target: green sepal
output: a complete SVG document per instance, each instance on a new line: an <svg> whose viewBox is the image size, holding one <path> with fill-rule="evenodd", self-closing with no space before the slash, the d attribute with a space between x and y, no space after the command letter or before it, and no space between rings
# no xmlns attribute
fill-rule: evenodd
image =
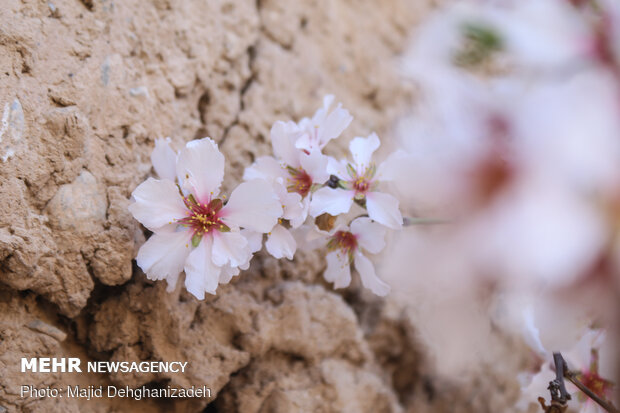
<svg viewBox="0 0 620 413"><path fill-rule="evenodd" d="M201 235L196 233L196 234L193 235L191 242L193 247L198 247L202 239L202 237Z"/></svg>
<svg viewBox="0 0 620 413"><path fill-rule="evenodd" d="M454 55L454 60L457 65L464 66L475 66L483 63L495 53L502 50L504 42L500 35L496 32L494 28L481 23L465 23L461 28L464 41L462 48Z"/></svg>
<svg viewBox="0 0 620 413"><path fill-rule="evenodd" d="M190 193L187 198L192 204L197 205L198 205L198 204L193 195L193 194Z"/></svg>
<svg viewBox="0 0 620 413"><path fill-rule="evenodd" d="M354 168L350 163L347 163L347 164L346 168L348 173L351 178L355 179L357 176L357 172Z"/></svg>
<svg viewBox="0 0 620 413"><path fill-rule="evenodd" d="M292 176L294 176L298 175L300 171L297 169L290 166L287 166L287 169Z"/></svg>
<svg viewBox="0 0 620 413"><path fill-rule="evenodd" d="M468 23L463 26L462 30L466 38L476 43L481 48L488 51L500 50L503 45L502 37L497 33L493 27L478 23Z"/></svg>
<svg viewBox="0 0 620 413"><path fill-rule="evenodd" d="M220 232L229 232L232 230L229 227L224 224L221 223L218 229Z"/></svg>
<svg viewBox="0 0 620 413"><path fill-rule="evenodd" d="M209 204L210 207L217 212L222 209L223 205L223 203L221 199L217 198L215 199L213 199Z"/></svg>

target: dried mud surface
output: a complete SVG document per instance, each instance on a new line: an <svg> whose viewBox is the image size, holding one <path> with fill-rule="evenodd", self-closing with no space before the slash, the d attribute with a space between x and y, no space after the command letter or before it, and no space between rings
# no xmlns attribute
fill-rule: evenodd
<svg viewBox="0 0 620 413"><path fill-rule="evenodd" d="M148 235L127 211L131 191L152 172L149 157L156 138L170 136L177 149L188 140L208 136L216 140L227 159L225 191L240 181L243 169L258 156L270 154L269 127L277 119L295 119L312 114L326 92L335 94L357 119L333 151L343 150L350 137L375 131L389 138L391 123L412 104L413 88L399 78L394 62L426 8L407 0L312 1L260 0L256 1L110 0L5 0L0 8L0 110L3 114L0 153L0 411L49 412L193 412L367 412L456 411L449 401L462 396L439 396L425 371L424 357L416 342L414 329L398 311L387 311L385 302L368 296L355 285L347 292L335 292L321 280L322 252L298 254L293 262L278 261L259 253L249 270L201 303L180 288L168 294L163 283L150 283L131 260ZM20 399L19 385L96 385L109 383L132 386L209 386L213 397L186 401L110 399L91 401L68 399ZM186 374L19 374L20 357L79 357L85 360L189 360Z"/></svg>

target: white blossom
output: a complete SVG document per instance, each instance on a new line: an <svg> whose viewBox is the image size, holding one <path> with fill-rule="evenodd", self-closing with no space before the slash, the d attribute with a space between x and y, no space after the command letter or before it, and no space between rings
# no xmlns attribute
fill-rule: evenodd
<svg viewBox="0 0 620 413"><path fill-rule="evenodd" d="M181 271L185 271L185 285L188 291L201 300L206 292L214 294L220 281L226 282L241 269L247 268L254 249L241 229L262 233L268 232L277 222L282 213L282 208L271 184L263 180L254 180L240 184L232 193L227 203L224 196L219 197L219 190L224 174L224 158L213 141L209 137L187 143L177 156L173 156L167 142L158 141L153 157L154 166L161 179L150 178L136 188L132 194L134 201L129 208L134 217L154 233L140 249L136 260L149 279L158 280L166 279L173 289ZM174 159L177 184L172 180L170 163Z"/></svg>
<svg viewBox="0 0 620 413"><path fill-rule="evenodd" d="M385 296L390 291L390 287L377 276L372 262L364 255L364 251L374 254L379 253L385 246L385 238L386 228L366 217L360 217L351 222L350 227L342 226L336 227L329 235L327 244L328 252L326 256L327 266L323 277L329 282L334 283L334 288L343 288L349 286L351 279L351 265L352 263L360 276L363 286L379 296Z"/></svg>
<svg viewBox="0 0 620 413"><path fill-rule="evenodd" d="M312 118L303 118L300 122L296 124L295 132L298 136L295 141L295 147L309 152L316 149L322 150L329 141L339 136L349 125L353 118L346 109L343 109L341 103L338 103L335 108L331 108L334 100L334 95L326 95L323 100L323 107L317 110Z"/></svg>
<svg viewBox="0 0 620 413"><path fill-rule="evenodd" d="M349 146L353 159L353 163L331 161L330 171L340 179L340 188L324 187L316 191L313 195L310 207L310 214L315 217L324 213L332 215L338 215L349 211L354 201L359 201L365 206L371 219L393 229L399 229L403 223L398 200L392 195L379 191L382 182L392 177L383 174L388 162L377 167L371 159L373 153L379 147L380 143L378 136L374 133L366 138L357 137L351 141Z"/></svg>
<svg viewBox="0 0 620 413"><path fill-rule="evenodd" d="M275 157L271 156L260 157L244 171L244 180L261 179L270 183L278 197L283 209L282 219L287 221L291 228L297 228L303 224L307 218L312 192L316 187L320 187L329 179L328 168L328 158L315 148L308 151L297 148L295 144L300 135L297 126L292 122L277 121L271 129L271 139ZM276 258L286 258L291 259L297 247L294 238L286 227L279 222L269 233L266 245L267 251Z"/></svg>

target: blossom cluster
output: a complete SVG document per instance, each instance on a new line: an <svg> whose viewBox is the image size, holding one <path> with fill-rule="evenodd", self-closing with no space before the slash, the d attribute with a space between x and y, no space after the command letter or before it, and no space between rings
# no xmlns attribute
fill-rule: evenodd
<svg viewBox="0 0 620 413"><path fill-rule="evenodd" d="M139 251L136 260L149 279L167 281L170 289L174 289L180 273L185 271L185 289L201 300L206 293L215 294L219 283L227 283L242 270L247 269L253 254L260 250L266 233L265 249L275 258L292 260L299 244L309 247L324 246L327 251L324 278L338 288L347 287L351 281L351 264L355 267L364 286L378 295L386 295L390 287L376 275L374 266L365 253L378 254L385 246L385 238L387 229L399 229L403 223L397 198L383 191L392 174L384 163L378 166L371 157L381 144L376 134L355 138L350 142L351 160L337 160L321 152L330 140L337 139L354 119L341 104L333 105L334 96L325 96L322 107L310 118L304 118L297 122L277 121L270 130L274 156L261 157L245 170L242 183L233 190L229 199L219 191L224 175L224 157L215 142L209 138L188 142L178 153L171 148L170 139L158 139L151 157L154 169L159 179L149 178L135 189L130 210L134 217L153 233Z"/></svg>

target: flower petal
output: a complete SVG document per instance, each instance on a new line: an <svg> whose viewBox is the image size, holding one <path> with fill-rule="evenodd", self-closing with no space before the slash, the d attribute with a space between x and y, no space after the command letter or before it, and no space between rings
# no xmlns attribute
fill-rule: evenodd
<svg viewBox="0 0 620 413"><path fill-rule="evenodd" d="M332 139L337 138L350 123L353 118L347 110L343 109L340 103L332 110L329 110L334 100L334 95L328 95L324 97L323 106L316 111L312 119L305 118L300 121L298 127L305 132L295 142L296 147L307 151L320 150Z"/></svg>
<svg viewBox="0 0 620 413"><path fill-rule="evenodd" d="M292 192L288 192L283 185L279 185L276 190L283 207L283 213L282 218L290 220L293 227L297 227L303 223L307 215L307 210L302 202L302 198L300 194ZM293 224L293 222L298 223L298 225Z"/></svg>
<svg viewBox="0 0 620 413"><path fill-rule="evenodd" d="M151 160L155 171L160 179L167 179L174 182L176 178L176 161L177 155L170 145L170 138L162 139L160 138L155 140L155 147L151 155Z"/></svg>
<svg viewBox="0 0 620 413"><path fill-rule="evenodd" d="M351 276L349 260L347 255L338 251L334 251L326 255L327 267L324 273L324 278L329 282L334 282L334 288L343 288L349 286L351 281Z"/></svg>
<svg viewBox="0 0 620 413"><path fill-rule="evenodd" d="M357 238L358 244L367 251L374 254L378 253L384 248L386 244L385 242L386 228L380 224L372 221L370 218L364 217L359 217L350 224L351 231Z"/></svg>
<svg viewBox="0 0 620 413"><path fill-rule="evenodd" d="M136 261L139 267L144 271L148 278L152 280L173 279L180 273L190 252L191 232L186 230L174 231L166 229L153 234L142 246L137 254Z"/></svg>
<svg viewBox="0 0 620 413"><path fill-rule="evenodd" d="M327 172L331 175L335 175L341 179L347 180L351 178L347 170L347 161L343 159L341 160L337 160L331 157L328 157L328 161Z"/></svg>
<svg viewBox="0 0 620 413"><path fill-rule="evenodd" d="M222 220L231 228L243 227L255 231L265 233L271 230L276 224L283 211L279 200L271 184L264 180L254 180L242 183L232 192L229 201L221 211Z"/></svg>
<svg viewBox="0 0 620 413"><path fill-rule="evenodd" d="M289 231L281 225L276 225L269 234L267 241L265 245L268 252L274 257L278 259L285 257L290 260L292 260L297 247L295 240Z"/></svg>
<svg viewBox="0 0 620 413"><path fill-rule="evenodd" d="M378 137L374 132L366 138L356 137L350 143L349 148L357 168L358 173L364 173L365 169L370 165L372 155L377 148L381 145Z"/></svg>
<svg viewBox="0 0 620 413"><path fill-rule="evenodd" d="M213 239L212 260L214 264L220 267L227 265L229 262L231 267L237 267L244 264L250 260L252 254L247 240L240 232L221 232L219 233L214 233Z"/></svg>
<svg viewBox="0 0 620 413"><path fill-rule="evenodd" d="M236 267L224 266L221 271L220 274L219 283L224 284L225 284L229 283L233 276L237 276L240 272L239 268Z"/></svg>
<svg viewBox="0 0 620 413"><path fill-rule="evenodd" d="M379 192L370 192L366 194L366 207L370 218L392 229L400 229L403 224L402 216L399 210L399 203L397 199L391 195Z"/></svg>
<svg viewBox="0 0 620 413"><path fill-rule="evenodd" d="M255 253L262 248L263 233L258 232L245 229L243 229L239 232L248 240L248 243L251 253Z"/></svg>
<svg viewBox="0 0 620 413"><path fill-rule="evenodd" d="M128 208L134 217L152 232L178 219L184 218L188 212L179 193L178 189L174 182L166 179L162 180L157 180L153 178L149 178L135 189L132 194L135 201Z"/></svg>
<svg viewBox="0 0 620 413"><path fill-rule="evenodd" d="M304 224L307 218L309 211L310 201L309 197L306 197L301 200L301 212L290 219L290 223L292 228L297 228Z"/></svg>
<svg viewBox="0 0 620 413"><path fill-rule="evenodd" d="M323 101L323 106L316 111L311 120L312 125L321 125L326 119L329 112L329 109L335 99L334 95L329 94L324 96Z"/></svg>
<svg viewBox="0 0 620 413"><path fill-rule="evenodd" d="M375 180L380 181L391 181L401 177L406 176L408 166L414 162L413 156L412 156L401 150L399 150L389 155L384 162L379 165L375 176Z"/></svg>
<svg viewBox="0 0 620 413"><path fill-rule="evenodd" d="M197 201L207 203L211 198L212 193L217 195L224 175L224 157L219 150L217 144L209 138L202 138L204 139L189 141L179 154L176 168L178 180L183 188L191 191L197 199Z"/></svg>
<svg viewBox="0 0 620 413"><path fill-rule="evenodd" d="M359 252L355 253L354 261L355 267L360 275L363 286L371 291L378 296L386 296L390 290L390 286L384 282L376 275L374 267L372 263L369 259Z"/></svg>
<svg viewBox="0 0 620 413"><path fill-rule="evenodd" d="M277 121L272 127L270 133L274 155L289 166L296 168L299 166L299 155L301 151L295 147L294 143L300 135L300 131L298 127L294 122L290 121L289 122Z"/></svg>
<svg viewBox="0 0 620 413"><path fill-rule="evenodd" d="M186 290L200 300L204 299L206 293L215 294L219 281L221 268L215 265L212 260L212 255L213 237L207 236L203 238L198 246L192 250L187 259L184 268L186 276L185 279Z"/></svg>
<svg viewBox="0 0 620 413"><path fill-rule="evenodd" d="M303 153L301 154L300 159L301 166L311 177L313 183L324 184L329 178L329 174L327 171L328 162L329 158L316 149L314 149L309 154Z"/></svg>
<svg viewBox="0 0 620 413"><path fill-rule="evenodd" d="M311 216L315 217L324 213L327 213L335 216L349 211L353 201L354 191L340 189L336 189L327 187L324 187L313 193L309 212Z"/></svg>
<svg viewBox="0 0 620 413"><path fill-rule="evenodd" d="M250 166L245 169L243 179L247 181L255 179L264 179L270 181L284 181L288 174L286 170L274 157L268 156L264 156L256 159L256 161Z"/></svg>
<svg viewBox="0 0 620 413"><path fill-rule="evenodd" d="M170 276L166 278L167 285L166 290L168 292L172 292L175 290L178 280L180 273L179 274Z"/></svg>
<svg viewBox="0 0 620 413"><path fill-rule="evenodd" d="M353 118L347 110L342 108L340 102L335 109L330 112L324 121L319 132L321 148L325 146L330 140L338 137L349 125L353 119Z"/></svg>

